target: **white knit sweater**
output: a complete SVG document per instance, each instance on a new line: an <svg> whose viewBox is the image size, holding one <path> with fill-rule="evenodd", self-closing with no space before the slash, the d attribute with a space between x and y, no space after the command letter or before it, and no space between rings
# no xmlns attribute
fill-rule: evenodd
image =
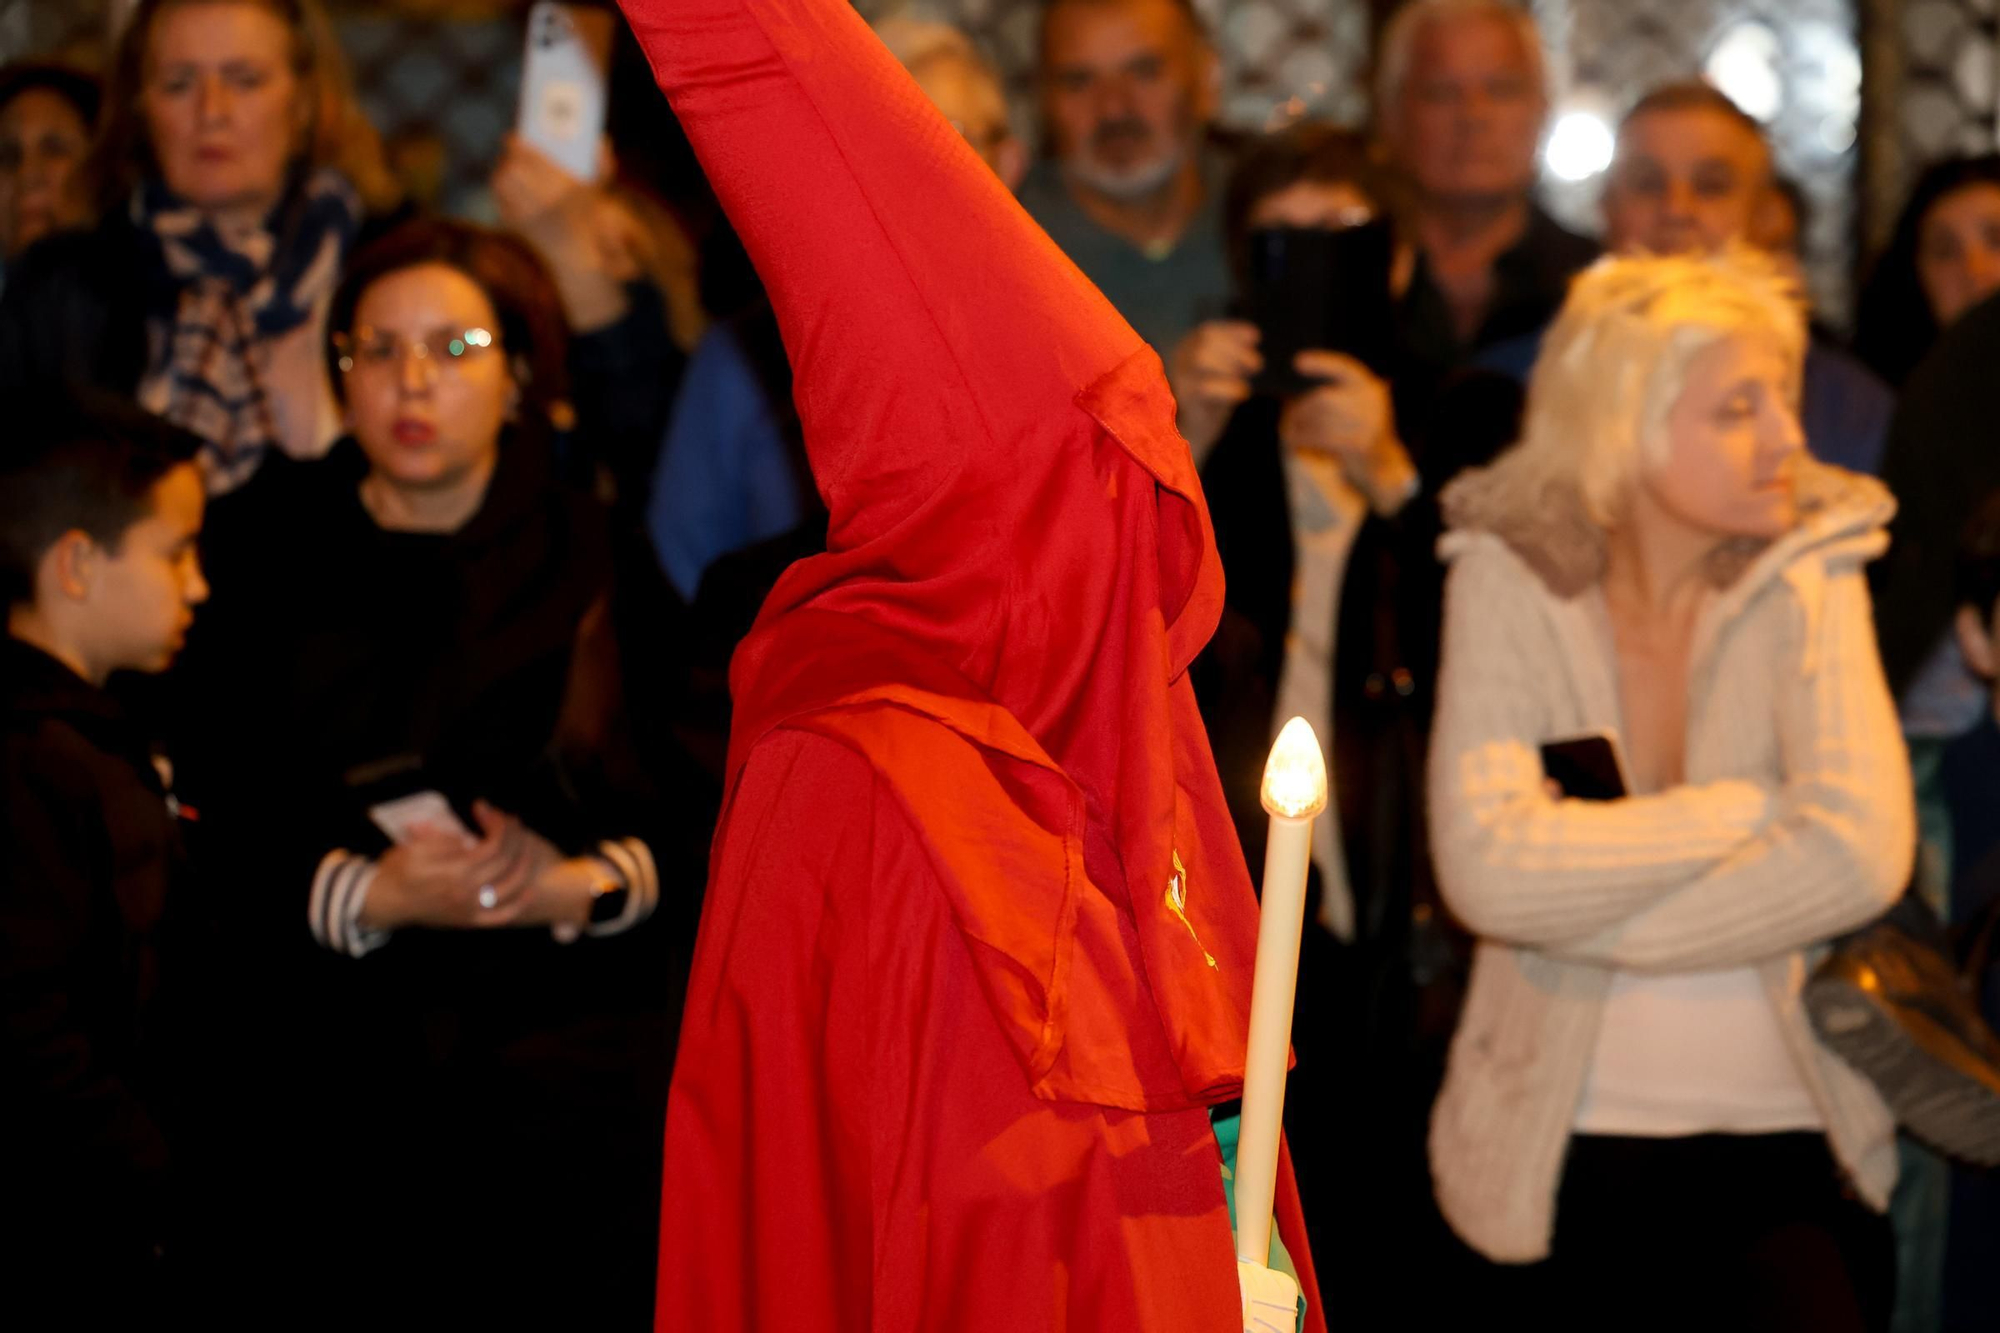
<svg viewBox="0 0 2000 1333"><path fill-rule="evenodd" d="M1894 506L1879 483L1813 464L1804 469L1800 526L1759 551L1736 551L1695 631L1684 786L1606 804L1552 799L1544 792L1538 745L1599 730L1619 733L1621 717L1613 643L1601 593L1602 540L1560 502L1532 515L1498 514L1489 478L1474 473L1445 497L1454 528L1440 548L1450 561L1441 678L1430 771L1431 826L1439 883L1451 907L1480 938L1464 1014L1430 1132L1438 1202L1457 1232L1490 1258L1521 1263L1546 1256L1566 1149L1613 971L1677 973L1757 965L1820 1112L1834 1153L1865 1200L1884 1209L1897 1172L1891 1117L1873 1089L1813 1037L1799 1001L1802 981L1827 940L1876 916L1896 899L1912 866L1915 819L1908 760L1878 659L1863 566L1885 547L1882 528Z"/></svg>

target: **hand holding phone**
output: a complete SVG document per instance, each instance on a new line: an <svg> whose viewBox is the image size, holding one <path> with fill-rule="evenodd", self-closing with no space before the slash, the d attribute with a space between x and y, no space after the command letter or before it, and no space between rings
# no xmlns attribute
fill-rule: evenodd
<svg viewBox="0 0 2000 1333"><path fill-rule="evenodd" d="M556 853L523 825L482 802L473 807L481 835L472 835L440 794L426 790L370 808L370 813L397 844L376 860L376 872L362 908L361 922L370 929L391 930L412 926L452 929L485 929L538 921L537 882ZM435 835L457 830L460 840Z"/></svg>
<svg viewBox="0 0 2000 1333"><path fill-rule="evenodd" d="M371 820L394 845L403 846L413 841L419 829L455 836L469 846L478 841L452 808L446 797L434 790L425 790L371 806L368 812Z"/></svg>
<svg viewBox="0 0 2000 1333"><path fill-rule="evenodd" d="M1177 423L1198 462L1218 439L1237 406L1252 394L1251 380L1264 364L1258 349L1259 331L1254 324L1236 320L1207 320L1193 328L1172 351L1168 359L1169 380L1179 409Z"/></svg>
<svg viewBox="0 0 2000 1333"><path fill-rule="evenodd" d="M616 21L608 10L540 0L530 8L517 128L520 136L578 180L592 181L597 173L600 140L604 131L610 52Z"/></svg>
<svg viewBox="0 0 2000 1333"><path fill-rule="evenodd" d="M1346 228L1288 227L1259 229L1250 235L1248 315L1259 329L1263 367L1253 383L1258 391L1286 397L1311 390L1317 382L1299 372L1294 361L1302 351L1329 351L1345 354L1384 374L1393 337L1394 313L1390 282L1394 235L1384 220Z"/></svg>

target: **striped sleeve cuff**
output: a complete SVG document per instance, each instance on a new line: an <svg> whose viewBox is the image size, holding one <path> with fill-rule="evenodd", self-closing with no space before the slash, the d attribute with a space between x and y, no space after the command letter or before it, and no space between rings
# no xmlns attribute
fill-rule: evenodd
<svg viewBox="0 0 2000 1333"><path fill-rule="evenodd" d="M600 842L594 853L614 871L629 891L623 912L613 920L588 926L587 933L596 936L618 934L647 919L657 906L659 891L657 870L648 846L637 837Z"/></svg>
<svg viewBox="0 0 2000 1333"><path fill-rule="evenodd" d="M330 950L359 958L386 943L393 932L362 927L358 919L378 870L373 860L342 850L334 850L323 858L315 872L308 907L308 924L316 941Z"/></svg>

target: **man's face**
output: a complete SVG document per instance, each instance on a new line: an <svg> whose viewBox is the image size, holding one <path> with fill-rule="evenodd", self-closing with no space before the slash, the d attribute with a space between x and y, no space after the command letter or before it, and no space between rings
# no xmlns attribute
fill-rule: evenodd
<svg viewBox="0 0 2000 1333"><path fill-rule="evenodd" d="M1163 188L1191 153L1212 109L1213 56L1187 16L1170 0L1062 0L1046 18L1041 78L1043 116L1054 151L1073 183L1115 198L1139 197Z"/></svg>
<svg viewBox="0 0 2000 1333"><path fill-rule="evenodd" d="M1755 241L1766 229L1761 219L1776 206L1770 183L1770 156L1762 137L1734 118L1718 110L1700 107L1644 113L1624 127L1603 196L1607 243L1614 252L1648 251L1655 253L1713 252L1732 242Z"/></svg>
<svg viewBox="0 0 2000 1333"><path fill-rule="evenodd" d="M1415 33L1408 68L1384 122L1385 136L1396 162L1423 196L1442 201L1482 201L1524 195L1534 180L1536 152L1547 107L1534 52L1527 48L1520 27L1500 17L1478 16L1430 21Z"/></svg>

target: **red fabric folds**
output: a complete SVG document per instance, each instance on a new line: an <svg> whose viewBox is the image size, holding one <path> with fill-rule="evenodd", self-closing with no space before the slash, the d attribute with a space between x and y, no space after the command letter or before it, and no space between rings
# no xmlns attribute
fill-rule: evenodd
<svg viewBox="0 0 2000 1333"><path fill-rule="evenodd" d="M776 1132L821 1136L851 1115L823 1059L757 1060L827 1014L721 1004L746 986L797 999L796 972L838 974L857 948L875 965L909 941L835 932L760 950L740 931L747 905L792 885L802 910L830 910L815 894L903 902L903 883L856 878L852 862L781 869L745 844L777 820L791 837L840 842L862 815L851 802L753 780L762 761L810 736L866 761L870 826L888 818L923 841L924 908L944 904L991 1024L968 1022L955 1041L1004 1044L1021 1082L978 1109L1012 1108L1005 1133L1013 1202L1028 1219L1083 1174L1109 1170L1134 1198L1086 1224L1122 1234L1126 1265L1087 1264L1092 1283L1145 1273L1210 1312L1235 1302L1219 1172L1163 1205L1142 1181L1178 1178L1206 1129L1199 1107L1233 1096L1240 1084L1255 944L1256 906L1185 672L1218 620L1223 586L1209 521L1158 359L1035 226L841 0L622 0L629 19L771 295L788 352L813 472L830 514L829 550L787 571L734 660L730 776L669 1117L660 1327L717 1315L715 1270L767 1262L768 1227L677 1226L675 1188L757 1190L755 1180L716 1166L750 1152L746 1117L760 1076L797 1079L798 1113ZM933 1271L935 1234L918 1229L923 1261L885 1238L910 1225L904 1209L883 1214L883 1180L868 1187L878 1302L913 1264L940 1282L977 1286L999 1304L977 1326L1051 1328L1050 1311L1126 1310L1110 1327L1224 1327L1086 1290L1050 1295L1040 1268L1066 1273L1075 1257L1053 1233L989 1272L972 1259ZM918 985L899 975L869 1001L934 1005L957 984L958 959L926 958ZM932 1061L894 1042L842 1051L919 1082ZM904 1132L955 1140L973 1109L928 1104ZM935 1201L963 1184L945 1171L917 1193ZM991 1138L962 1141L971 1164L990 1164ZM783 1214L782 1200L735 1200L760 1217ZM1004 1268L1025 1293L1011 1322ZM985 1197L993 1226L1009 1226L1007 1206ZM1292 1207L1286 1244L1304 1254ZM1139 1250L1171 1251L1171 1270Z"/></svg>

